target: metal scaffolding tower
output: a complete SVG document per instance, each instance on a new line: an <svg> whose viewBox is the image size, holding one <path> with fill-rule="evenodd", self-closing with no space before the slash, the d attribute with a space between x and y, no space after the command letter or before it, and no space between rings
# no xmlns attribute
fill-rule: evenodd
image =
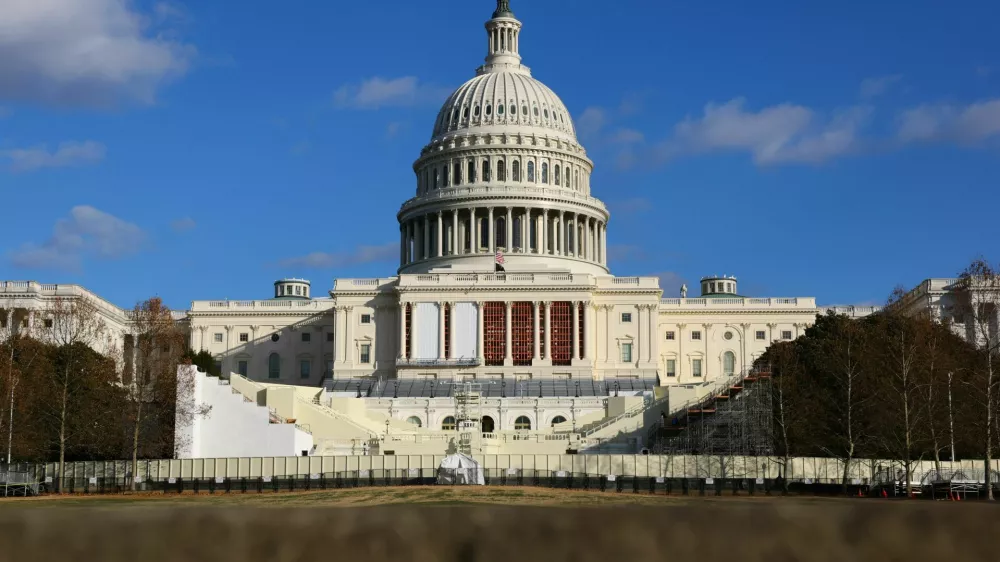
<svg viewBox="0 0 1000 562"><path fill-rule="evenodd" d="M456 422L460 437L458 444L458 452L471 456L477 452L478 444L481 440L482 398L482 383L464 382L457 385L458 389L454 395L456 403Z"/></svg>

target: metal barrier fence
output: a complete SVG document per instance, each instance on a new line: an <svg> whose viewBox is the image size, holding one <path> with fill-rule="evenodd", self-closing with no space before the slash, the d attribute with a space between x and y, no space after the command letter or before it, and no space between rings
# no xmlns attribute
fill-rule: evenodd
<svg viewBox="0 0 1000 562"><path fill-rule="evenodd" d="M9 471L0 471L0 493L3 497L38 495L39 491L39 484L28 472L17 472Z"/></svg>
<svg viewBox="0 0 1000 562"><path fill-rule="evenodd" d="M600 475L528 469L481 469L486 486L509 486L624 493L689 496L760 495L836 496L844 494L841 485L805 480L785 481L779 478L692 478L644 477L629 475ZM191 478L173 477L143 480L136 485L137 490L148 493L179 494L250 494L407 486L439 486L437 469L390 469L386 470L364 470L285 476ZM67 478L63 485L63 492L73 494L112 494L130 492L131 482L122 477L90 477L85 479ZM852 484L846 489L849 497L902 497L906 494L897 489L873 488L866 484ZM921 498L956 499L952 493L939 493L932 487ZM50 493L57 491L55 481L39 484L37 492ZM962 492L961 499L980 498L981 490L968 489Z"/></svg>

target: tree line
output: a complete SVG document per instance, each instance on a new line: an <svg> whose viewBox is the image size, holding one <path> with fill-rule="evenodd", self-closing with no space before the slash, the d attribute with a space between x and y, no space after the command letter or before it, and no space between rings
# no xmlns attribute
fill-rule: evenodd
<svg viewBox="0 0 1000 562"><path fill-rule="evenodd" d="M953 314L943 318L906 311L905 292L896 288L882 312L859 320L831 313L821 317L797 340L773 344L756 363L772 371L775 446L779 456L820 456L838 458L844 463L843 486L847 486L847 474L852 463L861 458L883 458L900 462L904 470L908 494L912 489L912 467L917 460L933 460L938 471L943 462L965 459L983 459L988 492L992 500L992 475L989 469L1000 432L997 367L998 347L996 306L1000 301L1000 273L980 259L963 272L954 292Z"/></svg>
<svg viewBox="0 0 1000 562"><path fill-rule="evenodd" d="M34 311L35 322L8 322L0 330L0 433L5 462L58 462L60 476L66 462L84 460L131 459L133 475L139 458L172 458L178 445L174 433L176 420L207 413L187 410L178 397L193 391L193 379L178 374L179 363L206 363L206 354L194 355L187 348L187 338L159 298L146 299L127 311L130 339L112 330L98 305L85 298L52 300L44 309ZM104 354L91 347L104 343Z"/></svg>

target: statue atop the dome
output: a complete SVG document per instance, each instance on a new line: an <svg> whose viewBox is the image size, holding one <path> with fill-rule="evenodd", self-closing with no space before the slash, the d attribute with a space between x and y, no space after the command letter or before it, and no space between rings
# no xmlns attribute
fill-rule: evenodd
<svg viewBox="0 0 1000 562"><path fill-rule="evenodd" d="M510 9L510 5L509 0L497 0L497 7L496 11L492 15L493 18L504 17L514 17L513 13Z"/></svg>
<svg viewBox="0 0 1000 562"><path fill-rule="evenodd" d="M687 284L682 284L681 288L680 289L681 298L687 298L688 289L686 285Z"/></svg>

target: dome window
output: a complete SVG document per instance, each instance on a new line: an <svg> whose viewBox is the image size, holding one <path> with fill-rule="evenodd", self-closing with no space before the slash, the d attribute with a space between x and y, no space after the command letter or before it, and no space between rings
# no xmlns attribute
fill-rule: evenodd
<svg viewBox="0 0 1000 562"><path fill-rule="evenodd" d="M476 183L476 165L474 161L470 160L468 163L468 175L467 179L468 183Z"/></svg>
<svg viewBox="0 0 1000 562"><path fill-rule="evenodd" d="M548 172L549 170L547 162L543 162L541 166L541 180L543 184L549 184Z"/></svg>
<svg viewBox="0 0 1000 562"><path fill-rule="evenodd" d="M559 186L561 182L561 173L560 175L561 170L560 166L558 164L554 166L554 185Z"/></svg>
<svg viewBox="0 0 1000 562"><path fill-rule="evenodd" d="M461 172L461 165L459 162L455 162L453 169L454 185L461 185L462 181Z"/></svg>
<svg viewBox="0 0 1000 562"><path fill-rule="evenodd" d="M512 103L509 106L509 112L512 116L516 116L516 105Z"/></svg>
<svg viewBox="0 0 1000 562"><path fill-rule="evenodd" d="M453 112L452 119L453 121L457 121L459 117L459 109L457 108L455 108Z"/></svg>
<svg viewBox="0 0 1000 562"><path fill-rule="evenodd" d="M485 108L485 115L487 116L491 116L492 114L492 105L488 104Z"/></svg>
<svg viewBox="0 0 1000 562"><path fill-rule="evenodd" d="M548 119L549 117L549 113L548 109L544 109L543 114L545 119Z"/></svg>
<svg viewBox="0 0 1000 562"><path fill-rule="evenodd" d="M469 109L468 107L464 107L463 110L463 119L468 119L469 117Z"/></svg>
<svg viewBox="0 0 1000 562"><path fill-rule="evenodd" d="M522 112L524 116L528 116L528 107L527 105L523 105L522 108Z"/></svg>
<svg viewBox="0 0 1000 562"><path fill-rule="evenodd" d="M448 166L446 165L441 168L442 186L447 188L449 185Z"/></svg>
<svg viewBox="0 0 1000 562"><path fill-rule="evenodd" d="M497 111L498 115L502 116L504 113L505 109L504 105L500 104L498 104Z"/></svg>
<svg viewBox="0 0 1000 562"><path fill-rule="evenodd" d="M533 112L535 117L538 117L539 115L539 111L537 107L537 106L533 108Z"/></svg>
<svg viewBox="0 0 1000 562"><path fill-rule="evenodd" d="M474 109L474 117L477 117L477 119L480 115L480 106L476 105Z"/></svg>
<svg viewBox="0 0 1000 562"><path fill-rule="evenodd" d="M491 169L489 160L484 160L482 169L483 171L482 178L484 182L491 182Z"/></svg>
<svg viewBox="0 0 1000 562"><path fill-rule="evenodd" d="M504 182L506 181L506 165L505 160L501 159L497 161L497 181Z"/></svg>
<svg viewBox="0 0 1000 562"><path fill-rule="evenodd" d="M527 181L531 183L535 183L535 167L533 161L529 161L527 164Z"/></svg>
<svg viewBox="0 0 1000 562"><path fill-rule="evenodd" d="M518 160L515 160L512 164L512 178L514 182L520 182L520 164Z"/></svg>

